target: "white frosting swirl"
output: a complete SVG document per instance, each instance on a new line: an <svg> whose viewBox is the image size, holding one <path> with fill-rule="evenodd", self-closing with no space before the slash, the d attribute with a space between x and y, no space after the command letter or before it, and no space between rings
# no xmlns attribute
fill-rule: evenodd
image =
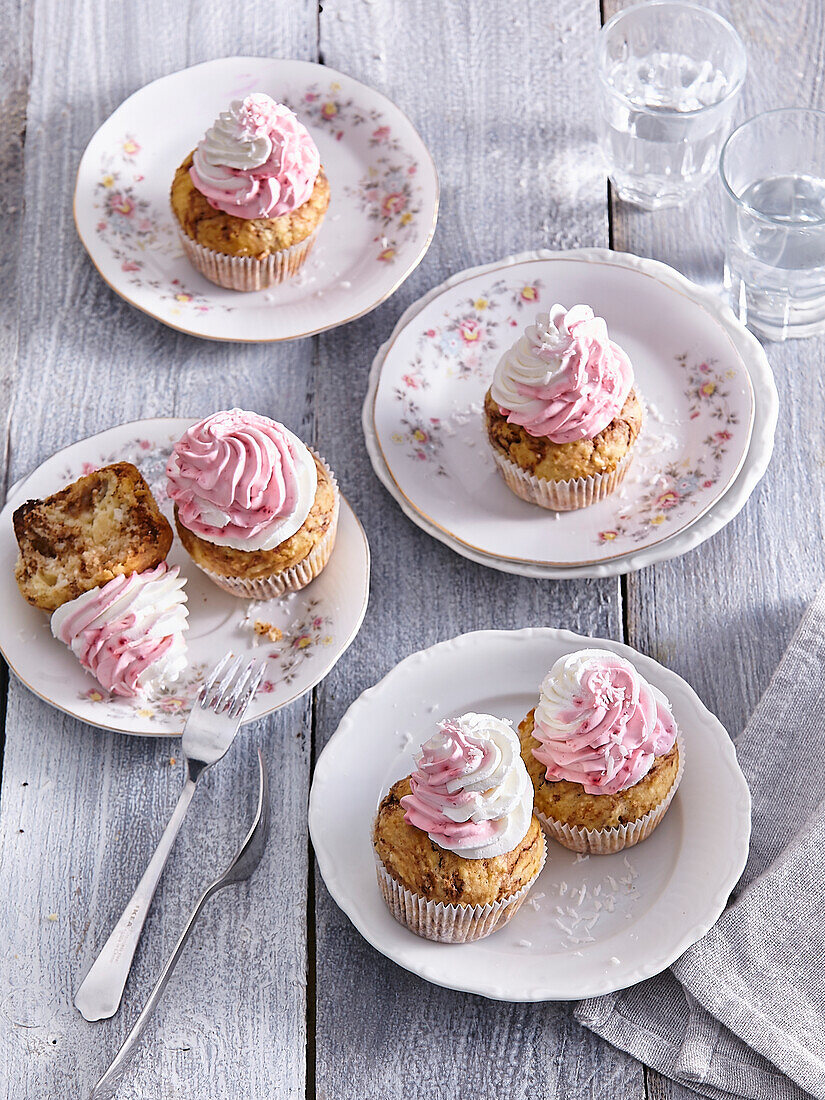
<svg viewBox="0 0 825 1100"><path fill-rule="evenodd" d="M61 606L51 616L51 629L54 636L69 646L83 667L92 673L108 692L126 697L151 696L176 681L188 662L184 632L188 627L184 578L179 577L179 569L162 563L156 569L117 577Z"/></svg>
<svg viewBox="0 0 825 1100"><path fill-rule="evenodd" d="M257 413L234 409L217 413L192 426L176 444L167 466L168 494L178 507L179 520L197 535L215 544L243 551L271 550L292 536L305 524L317 491L317 468L312 454L303 442L281 424Z"/></svg>
<svg viewBox="0 0 825 1100"><path fill-rule="evenodd" d="M234 100L227 110L222 112L208 130L198 147L196 157L210 165L219 165L247 171L262 165L267 161L272 151L273 141L263 128L252 128L249 124L242 100ZM224 186L228 186L229 181L223 180Z"/></svg>
<svg viewBox="0 0 825 1100"><path fill-rule="evenodd" d="M492 398L510 422L520 425L532 436L545 437L558 444L594 437L607 426L620 411L631 389L634 374L626 354L609 340L606 323L587 306L579 304L568 310L556 303L548 313L541 314L498 362L491 388Z"/></svg>
<svg viewBox="0 0 825 1100"><path fill-rule="evenodd" d="M533 802L533 787L520 754L520 743L510 723L490 715L469 712L459 718L442 722L437 733L425 743L416 759L417 768L410 778L411 794L402 799L407 822L427 832L434 843L466 858L491 858L513 850L524 839L531 821Z"/></svg>
<svg viewBox="0 0 825 1100"><path fill-rule="evenodd" d="M668 701L660 690L646 681L629 661L608 650L586 649L567 654L556 661L542 683L540 699L535 711L534 735L539 744L532 753L546 768L546 778L551 781L565 780L581 784L587 793L613 795L636 784L649 772L655 758L670 751L676 738L676 726Z"/></svg>

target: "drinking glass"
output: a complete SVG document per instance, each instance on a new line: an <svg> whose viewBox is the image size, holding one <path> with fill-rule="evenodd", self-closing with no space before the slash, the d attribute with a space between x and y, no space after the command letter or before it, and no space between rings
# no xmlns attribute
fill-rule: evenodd
<svg viewBox="0 0 825 1100"><path fill-rule="evenodd" d="M747 61L743 43L731 25L720 16L688 0L651 0L623 10L611 18L600 31L597 50L600 97L600 138L611 181L621 198L649 210L682 204L697 193L716 170L722 145L729 132L733 111L746 74Z"/></svg>
<svg viewBox="0 0 825 1100"><path fill-rule="evenodd" d="M719 168L723 189L726 225L725 282L741 321L759 334L773 340L808 336L825 331L825 111L793 108L771 111L753 118L733 132L722 151Z"/></svg>

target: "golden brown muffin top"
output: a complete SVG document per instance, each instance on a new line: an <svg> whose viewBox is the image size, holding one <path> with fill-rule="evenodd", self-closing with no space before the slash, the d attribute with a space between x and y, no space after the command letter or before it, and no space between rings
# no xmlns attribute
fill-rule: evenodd
<svg viewBox="0 0 825 1100"><path fill-rule="evenodd" d="M524 839L510 852L487 859L469 859L442 848L430 840L429 835L405 821L401 798L411 793L408 777L396 782L380 804L373 831L374 848L387 872L406 888L430 900L455 905L484 905L513 895L534 878L540 868L544 851L543 835L537 819L533 816Z"/></svg>
<svg viewBox="0 0 825 1100"><path fill-rule="evenodd" d="M120 462L102 468L80 478L62 490L42 500L28 500L16 509L13 516L14 531L19 547L15 576L22 595L30 604L50 611L119 575L152 569L165 560L172 543L172 528L160 511L142 475L132 463Z"/></svg>
<svg viewBox="0 0 825 1100"><path fill-rule="evenodd" d="M675 781L679 763L678 747L676 741L667 754L655 757L650 771L640 782L616 794L593 795L586 793L581 784L565 780L546 780L546 768L532 753L540 745L533 735L535 713L532 709L518 727L522 748L522 757L534 786L534 807L536 811L562 824L593 830L617 826L638 820L663 801Z"/></svg>
<svg viewBox="0 0 825 1100"><path fill-rule="evenodd" d="M322 166L319 172L312 194L306 202L292 212L273 219L243 219L215 209L194 185L189 174L193 153L177 168L171 190L171 203L173 212L183 232L198 244L218 252L234 256L264 258L270 254L284 250L306 239L318 228L329 205L331 189Z"/></svg>
<svg viewBox="0 0 825 1100"><path fill-rule="evenodd" d="M599 433L593 438L558 444L544 437L531 436L522 426L509 423L488 391L485 398L485 417L489 441L494 448L523 470L545 480L562 481L613 471L628 453L638 437L642 425L643 409L635 389L631 390L619 414Z"/></svg>
<svg viewBox="0 0 825 1100"><path fill-rule="evenodd" d="M254 579L269 576L296 565L305 559L327 533L334 521L337 511L337 490L322 462L313 455L317 471L317 487L315 497L306 520L296 533L271 550L245 551L212 543L196 535L182 524L175 505L175 520L178 534L186 550L198 565L220 576Z"/></svg>

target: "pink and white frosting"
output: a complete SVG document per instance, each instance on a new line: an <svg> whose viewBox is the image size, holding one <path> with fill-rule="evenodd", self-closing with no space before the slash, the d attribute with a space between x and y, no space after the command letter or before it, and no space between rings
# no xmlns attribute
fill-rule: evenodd
<svg viewBox="0 0 825 1100"><path fill-rule="evenodd" d="M188 625L184 584L177 566L171 568L164 562L153 570L115 577L104 585L91 590L59 607L50 618L53 636L68 645L83 667L93 675L105 690L114 695L126 697L151 696L177 680L187 663L184 635Z"/></svg>
<svg viewBox="0 0 825 1100"><path fill-rule="evenodd" d="M317 490L317 469L312 455L307 446L281 424L264 416L237 409L215 413L189 428L175 446L166 467L169 497L177 504L179 521L196 535L212 543L244 551L271 550L301 529L309 514Z"/></svg>
<svg viewBox="0 0 825 1100"><path fill-rule="evenodd" d="M194 153L190 176L194 185L216 209L244 219L275 218L293 211L305 203L311 195L320 169L320 155L314 141L305 127L290 109L261 92L232 102L205 134Z"/></svg>
<svg viewBox="0 0 825 1100"><path fill-rule="evenodd" d="M410 778L411 794L402 798L406 822L428 833L434 843L466 858L490 858L511 851L525 838L532 817L533 788L520 754L520 743L510 724L491 715L469 712L461 717L441 722L437 733L424 744L416 759L416 769Z"/></svg>
<svg viewBox="0 0 825 1100"><path fill-rule="evenodd" d="M591 649L574 652L558 659L543 681L539 703L535 711L534 737L540 744L532 753L546 768L546 778L551 781L565 780L582 784L586 793L612 795L633 786L647 775L655 757L669 752L676 739L677 729L668 701L661 691L647 682L630 662L609 651Z"/></svg>
<svg viewBox="0 0 825 1100"><path fill-rule="evenodd" d="M568 311L556 303L548 313L541 314L522 336L502 357L496 369L491 390L493 399L509 422L523 427L528 434L560 444L594 437L614 419L623 406L633 384L633 371L626 353L609 340L606 323L587 306L578 304Z"/></svg>

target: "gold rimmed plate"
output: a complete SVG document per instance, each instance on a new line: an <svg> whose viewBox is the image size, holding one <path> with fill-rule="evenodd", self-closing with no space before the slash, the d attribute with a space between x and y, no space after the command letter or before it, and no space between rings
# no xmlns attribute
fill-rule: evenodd
<svg viewBox="0 0 825 1100"><path fill-rule="evenodd" d="M383 95L340 72L310 62L249 57L220 58L162 77L134 93L97 130L80 160L73 211L78 233L100 275L123 299L172 328L209 339L248 342L284 341L321 332L360 317L388 298L418 265L429 247L438 215L439 183L432 157L409 119ZM292 107L314 136L331 186L331 204L309 260L291 281L259 292L243 293L220 288L205 279L185 260L168 201L175 170L230 101L258 90Z"/></svg>
<svg viewBox="0 0 825 1100"><path fill-rule="evenodd" d="M606 575L627 571L692 549L736 514L765 470L772 449L778 404L771 371L760 345L713 295L661 263L605 250L580 250L563 253L528 253L456 275L409 309L375 359L362 421L374 470L405 511L421 527L463 555L501 570L537 576ZM557 515L522 502L509 491L495 470L486 439L482 411L483 399L499 357L543 309L558 301L568 306L584 301L608 321L611 337L629 353L647 410L645 427L627 480L614 495L587 509ZM718 507L718 516L689 538L689 530ZM735 489L726 509L718 506Z"/></svg>
<svg viewBox="0 0 825 1100"><path fill-rule="evenodd" d="M262 658L266 667L264 680L244 719L251 722L288 704L312 688L329 673L357 635L366 611L369 593L370 554L365 532L348 502L342 497L336 541L330 560L321 575L302 591L264 602L237 599L218 589L194 564L176 538L168 558L185 576L189 611L188 664L178 681L150 700L110 697L74 658L69 649L51 635L48 614L25 603L13 578L17 547L12 525L12 512L26 500L42 498L96 468L118 461L132 462L140 469L162 511L172 520L172 506L166 494L165 466L174 443L195 420L191 418L159 418L131 422L99 433L57 452L11 489L0 517L0 598L6 613L0 618L0 650L14 673L30 690L51 705L91 725L128 734L155 736L180 735L189 710L208 672L227 651ZM265 622L275 628L268 637L255 632L255 622Z"/></svg>

